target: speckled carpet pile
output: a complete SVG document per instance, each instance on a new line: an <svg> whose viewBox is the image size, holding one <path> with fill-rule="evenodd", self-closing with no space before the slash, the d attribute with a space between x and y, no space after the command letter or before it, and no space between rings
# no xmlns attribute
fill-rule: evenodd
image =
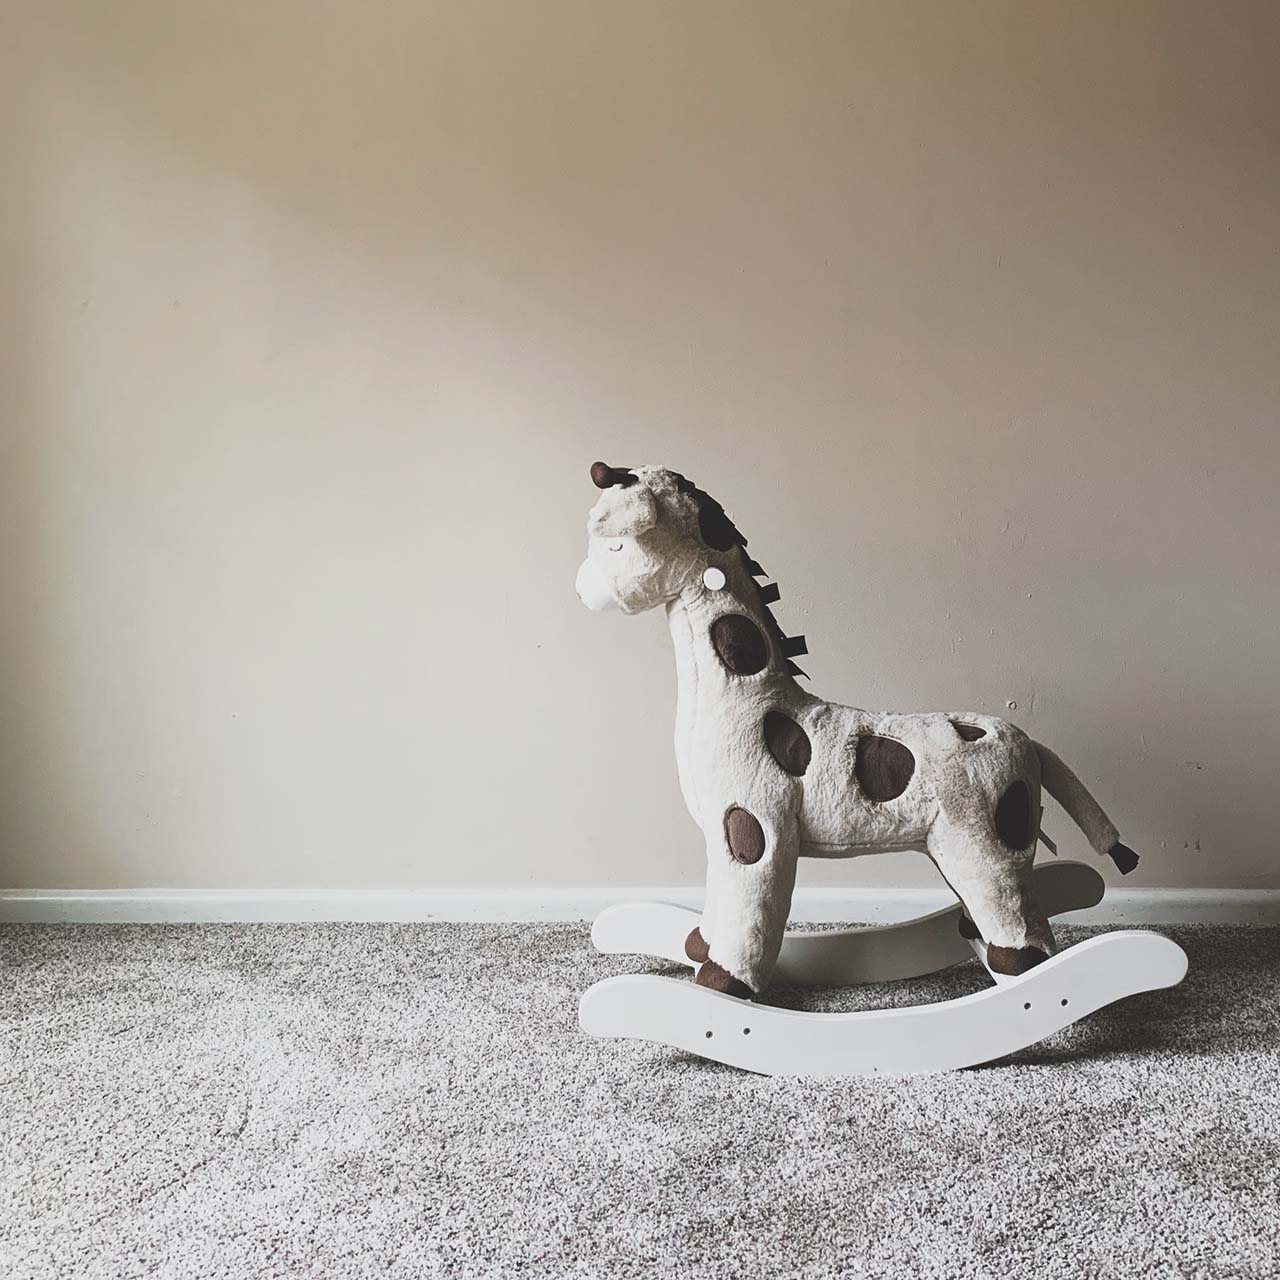
<svg viewBox="0 0 1280 1280"><path fill-rule="evenodd" d="M1034 1277L1275 1277L1280 1263L1280 930L1169 929L1191 955L1184 986L1112 1007L1041 1046L997 1065L943 1076L826 1083L756 1077L652 1045L588 1040L576 1030L576 996L596 977L660 966L595 954L579 925L0 926L0 1275L12 1280L160 1277L747 1277ZM951 997L986 981L974 961L937 977L892 987L777 994L778 1002L837 1010Z"/></svg>

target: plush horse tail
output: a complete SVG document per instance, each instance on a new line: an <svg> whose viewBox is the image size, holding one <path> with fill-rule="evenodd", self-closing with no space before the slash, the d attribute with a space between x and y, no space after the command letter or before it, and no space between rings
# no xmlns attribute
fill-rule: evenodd
<svg viewBox="0 0 1280 1280"><path fill-rule="evenodd" d="M1138 864L1138 855L1120 841L1118 831L1097 801L1071 769L1050 749L1036 741L1034 745L1040 760L1042 781L1045 788L1062 807L1081 830L1097 853L1111 857L1121 874L1128 874Z"/></svg>

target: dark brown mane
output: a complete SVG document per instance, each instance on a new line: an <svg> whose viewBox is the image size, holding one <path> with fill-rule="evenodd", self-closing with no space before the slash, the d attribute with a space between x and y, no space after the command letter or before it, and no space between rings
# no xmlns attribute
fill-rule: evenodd
<svg viewBox="0 0 1280 1280"><path fill-rule="evenodd" d="M699 530L704 543L716 550L727 552L736 547L740 549L752 579L768 576L764 568L746 552L748 540L724 510L720 503L679 473L673 473L679 492L693 499L698 509ZM768 628L785 660L785 671L794 676L808 676L790 659L808 652L804 636L790 637L784 634L769 606L780 598L780 590L776 583L761 584L753 581Z"/></svg>

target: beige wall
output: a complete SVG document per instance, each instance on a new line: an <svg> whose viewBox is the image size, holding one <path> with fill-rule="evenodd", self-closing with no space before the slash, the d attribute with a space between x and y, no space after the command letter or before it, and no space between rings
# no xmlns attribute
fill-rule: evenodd
<svg viewBox="0 0 1280 1280"><path fill-rule="evenodd" d="M1277 886L1280 588L1276 550L1280 383L1280 8L1271 3L618 3L232 2L33 3L5 5L0 424L0 884L7 886L419 886L691 883L701 876L700 839L680 806L670 740L674 680L663 620L588 616L573 595L593 458L676 465L725 501L783 587L782 623L809 636L814 689L866 706L1003 708L1081 767L1144 859L1137 884ZM932 883L906 855L809 870L808 883ZM1073 855L1085 847L1060 816L1048 825Z"/></svg>

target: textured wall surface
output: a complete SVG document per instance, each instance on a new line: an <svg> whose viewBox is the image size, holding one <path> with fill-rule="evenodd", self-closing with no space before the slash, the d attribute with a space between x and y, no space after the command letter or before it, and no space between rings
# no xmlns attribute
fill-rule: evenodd
<svg viewBox="0 0 1280 1280"><path fill-rule="evenodd" d="M781 584L783 627L808 634L814 690L862 706L1010 711L1083 772L1144 860L1131 884L1280 886L1273 836L1280 825L1280 584L1276 549L1280 384L1280 8L1268 3L688 3L684 0L340 4L50 2L6 7L0 151L0 886L419 886L685 883L701 878L701 839L680 805L671 745L674 678L663 619L589 616L573 596L594 458L675 465L723 501ZM923 859L903 856L806 869L808 883L932 884ZM1052 809L1045 826L1076 856L1086 845Z"/></svg>

